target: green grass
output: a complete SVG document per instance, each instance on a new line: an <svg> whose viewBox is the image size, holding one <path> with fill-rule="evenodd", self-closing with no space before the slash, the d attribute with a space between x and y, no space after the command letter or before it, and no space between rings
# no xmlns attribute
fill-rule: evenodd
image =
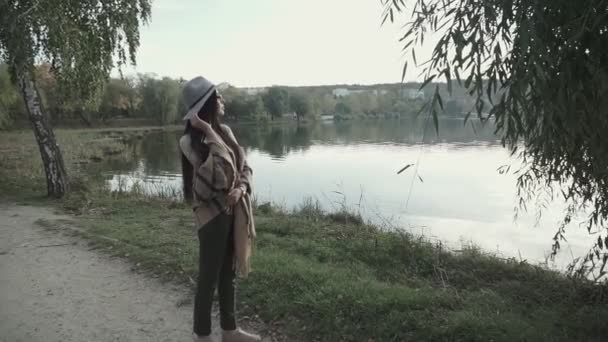
<svg viewBox="0 0 608 342"><path fill-rule="evenodd" d="M558 273L511 259L502 259L469 246L456 253L404 232L385 232L363 223L359 216L342 209L339 213L325 213L313 201L304 201L301 207L290 213L267 204L257 206L256 217L258 236L252 274L239 284L239 307L242 315L259 314L263 320L277 324L288 334L305 340L340 341L600 341L608 334L606 287L578 279L569 279ZM99 189L94 182L55 204L77 215L83 234L105 251L128 258L140 268L169 279L189 282L196 277L197 243L192 227L191 210L183 204L134 194L110 194ZM73 162L105 148L101 142L96 148L89 144L83 153L77 144L100 137L95 133L60 131L59 135L64 144L77 143L76 147L64 146L70 166L79 165ZM1 171L0 189L29 189L14 197L24 198L45 188L38 176ZM33 157L26 154L8 157L2 155L2 165L29 164ZM31 177L33 184L23 185L23 176Z"/></svg>
<svg viewBox="0 0 608 342"><path fill-rule="evenodd" d="M25 131L3 132L0 135L0 190L4 196L16 199L33 199L45 194L46 185L44 175L44 171L37 145L33 133L28 130ZM87 168L94 168L96 163L110 156L117 158L129 158L129 152L125 147L124 142L134 136L133 131L83 130L61 130L55 130L58 143L61 148L66 168L70 177L74 190L79 191L81 186L86 186Z"/></svg>

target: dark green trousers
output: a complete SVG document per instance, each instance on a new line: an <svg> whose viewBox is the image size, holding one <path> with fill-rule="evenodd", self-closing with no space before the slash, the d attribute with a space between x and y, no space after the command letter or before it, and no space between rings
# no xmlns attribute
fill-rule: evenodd
<svg viewBox="0 0 608 342"><path fill-rule="evenodd" d="M219 297L220 317L220 322L222 330L236 330L235 305L235 271L233 267L234 250L233 237L233 216L221 213L204 226L199 229L198 234L200 246L199 257L199 275L197 291L195 296L194 311L194 333L200 336L205 336L211 334L211 317L213 298L217 287Z"/></svg>

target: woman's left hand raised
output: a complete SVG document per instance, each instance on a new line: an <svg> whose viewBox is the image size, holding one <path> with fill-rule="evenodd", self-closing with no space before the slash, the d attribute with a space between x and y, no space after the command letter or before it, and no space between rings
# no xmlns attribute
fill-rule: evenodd
<svg viewBox="0 0 608 342"><path fill-rule="evenodd" d="M198 115L193 115L190 119L190 124L194 127L206 133L212 132L213 130L210 124L203 120L198 117Z"/></svg>

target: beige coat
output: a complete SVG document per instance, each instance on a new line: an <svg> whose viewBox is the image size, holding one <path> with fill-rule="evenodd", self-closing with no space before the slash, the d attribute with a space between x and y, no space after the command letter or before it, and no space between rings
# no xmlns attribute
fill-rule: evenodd
<svg viewBox="0 0 608 342"><path fill-rule="evenodd" d="M193 209L196 231L202 227L222 212L232 213L234 218L233 222L235 259L235 269L240 276L246 277L250 271L250 257L252 253L255 230L251 201L251 184L252 170L247 164L244 152L228 126L222 124L222 128L230 140L225 142L218 136L208 136L201 142L209 146L209 154L206 160L201 162L201 156L191 149L190 135L183 135L180 140L180 149L194 167L193 191L194 195ZM227 194L230 190L240 186L245 186L247 190L241 199L231 208L227 203Z"/></svg>

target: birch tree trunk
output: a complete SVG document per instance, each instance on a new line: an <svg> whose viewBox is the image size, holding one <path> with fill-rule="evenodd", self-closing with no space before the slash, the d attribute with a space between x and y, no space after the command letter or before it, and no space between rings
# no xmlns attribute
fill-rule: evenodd
<svg viewBox="0 0 608 342"><path fill-rule="evenodd" d="M17 80L27 109L29 114L29 118L38 144L46 175L48 196L53 197L60 198L64 196L68 190L68 179L64 164L63 158L47 116L42 105L41 101L32 73L26 70L17 70Z"/></svg>

